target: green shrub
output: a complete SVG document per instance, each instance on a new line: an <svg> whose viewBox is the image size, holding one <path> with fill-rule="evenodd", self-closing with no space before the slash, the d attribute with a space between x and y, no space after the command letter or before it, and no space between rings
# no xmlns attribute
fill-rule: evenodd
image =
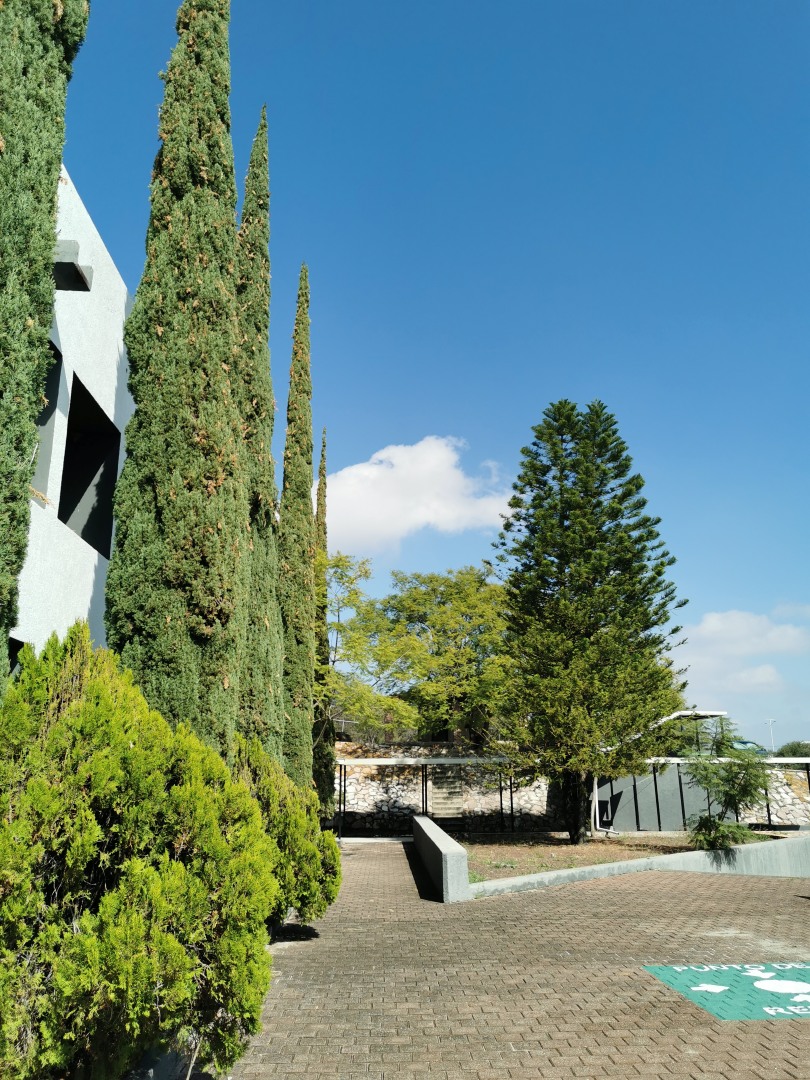
<svg viewBox="0 0 810 1080"><path fill-rule="evenodd" d="M733 846L750 842L754 839L748 826L740 823L724 821L707 813L696 817L690 823L690 840L694 847L700 850L727 850Z"/></svg>
<svg viewBox="0 0 810 1080"><path fill-rule="evenodd" d="M690 783L705 789L708 799L707 812L690 821L690 835L694 846L703 849L727 850L736 843L744 843L751 837L747 826L725 820L732 815L738 819L741 813L761 802L767 789L769 774L767 765L755 749L741 749L734 726L725 718L720 718L713 730L704 731L704 745L708 744L708 756L695 756L689 760Z"/></svg>
<svg viewBox="0 0 810 1080"><path fill-rule="evenodd" d="M791 758L792 757L810 757L810 742L793 740L785 744L778 749L775 756Z"/></svg>
<svg viewBox="0 0 810 1080"><path fill-rule="evenodd" d="M265 828L278 847L281 856L275 871L280 890L271 917L274 922L282 922L290 909L295 909L302 923L307 923L323 915L328 907L337 897L341 877L339 848L332 832L321 830L319 824L319 804L315 792L300 788L287 775L281 766L264 751L258 739L248 741L237 735L235 747L234 775L246 784L259 803Z"/></svg>
<svg viewBox="0 0 810 1080"><path fill-rule="evenodd" d="M175 732L148 704L110 651L92 652L87 626L78 624L61 644L52 637L39 660L25 647L19 677L9 687L0 712L0 1074L16 1080L83 1077L99 1080L121 1076L147 1047L175 1042L221 1070L238 1059L247 1035L258 1029L261 1004L269 983L266 920L278 904L279 890L274 874L280 851L264 830L258 804L217 755L181 725Z"/></svg>

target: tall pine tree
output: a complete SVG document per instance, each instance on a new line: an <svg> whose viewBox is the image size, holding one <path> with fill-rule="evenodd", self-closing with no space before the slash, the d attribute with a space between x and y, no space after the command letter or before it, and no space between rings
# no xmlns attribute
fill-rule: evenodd
<svg viewBox="0 0 810 1080"><path fill-rule="evenodd" d="M682 605L666 575L673 561L656 530L660 520L647 514L641 475L632 472L632 461L614 418L598 400L583 410L564 399L548 407L530 445L522 450L522 463L499 544L506 567L507 651L511 659L511 709L505 731L519 763L558 780L562 786L567 826L573 843L585 838L588 804L594 776L624 776L636 770L645 758L661 752L671 733L656 722L681 707L681 680L668 657L677 628L667 626L672 612Z"/></svg>
<svg viewBox="0 0 810 1080"><path fill-rule="evenodd" d="M316 655L316 606L314 569L316 545L315 526L312 503L313 469L313 444L311 402L309 291L308 273L305 265L301 268L293 338L279 531L279 592L284 630L284 694L285 716L284 745L285 769L298 786L309 787L312 781L312 731L314 719L313 692Z"/></svg>
<svg viewBox="0 0 810 1080"><path fill-rule="evenodd" d="M315 516L316 556L315 569L316 613L315 719L313 729L313 778L320 802L322 819L331 818L334 812L335 756L335 731L328 693L330 656L328 626L327 569L328 552L326 500L327 491L326 450L326 431L324 427L319 466Z"/></svg>
<svg viewBox="0 0 810 1080"><path fill-rule="evenodd" d="M250 538L249 585L244 612L245 633L240 685L241 703L239 727L247 736L258 736L267 752L279 760L283 758L283 632L277 594L278 566L276 538L276 488L271 450L274 422L274 400L270 374L269 329L270 282L269 241L269 182L266 110L263 110L250 159L237 246L237 300L241 338L238 362L238 387L248 482Z"/></svg>
<svg viewBox="0 0 810 1080"><path fill-rule="evenodd" d="M25 557L30 516L29 502L37 448L36 420L44 404L45 379L53 358L48 342L54 298L53 257L56 234L56 200L63 146L66 93L72 62L85 36L89 10L88 0L7 0L0 4L0 316L0 693L8 672L8 634L17 621L17 581Z"/></svg>
<svg viewBox="0 0 810 1080"><path fill-rule="evenodd" d="M165 91L159 126L161 144L153 170L145 269L125 331L135 412L127 430L127 459L114 499L117 530L107 585L107 630L109 642L133 671L150 704L172 722L187 719L204 739L227 753L238 721L242 631L238 614L245 598L249 508L239 413L238 332L235 295L236 199L230 126L229 0L184 0L176 17L179 38L164 75Z"/></svg>

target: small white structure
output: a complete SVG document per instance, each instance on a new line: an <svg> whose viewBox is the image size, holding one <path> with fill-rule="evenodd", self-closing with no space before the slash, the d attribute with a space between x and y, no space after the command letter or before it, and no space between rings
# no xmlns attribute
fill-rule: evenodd
<svg viewBox="0 0 810 1080"><path fill-rule="evenodd" d="M131 303L124 283L64 168L59 183L57 237L54 264L56 287L51 343L55 358L46 387L47 404L39 419L40 444L34 481L28 551L19 582L19 621L10 638L12 666L23 641L39 650L53 631L62 636L77 619L87 619L94 643L104 645L104 593L112 536L112 495L124 458L123 430L134 408L127 387L128 370L123 340L123 325Z"/></svg>

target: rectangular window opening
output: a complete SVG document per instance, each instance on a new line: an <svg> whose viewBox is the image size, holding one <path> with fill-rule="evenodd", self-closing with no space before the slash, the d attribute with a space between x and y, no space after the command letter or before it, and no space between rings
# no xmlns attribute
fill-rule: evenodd
<svg viewBox="0 0 810 1080"><path fill-rule="evenodd" d="M60 239L56 243L54 252L53 275L56 289L60 291L77 291L86 292L90 291L92 283L92 267L79 265L79 247L78 242Z"/></svg>
<svg viewBox="0 0 810 1080"><path fill-rule="evenodd" d="M25 643L20 640L10 636L8 640L9 673L13 678L19 671L19 655Z"/></svg>
<svg viewBox="0 0 810 1080"><path fill-rule="evenodd" d="M58 515L59 519L103 556L109 559L113 524L113 496L116 483L121 434L79 379L74 375L71 395Z"/></svg>

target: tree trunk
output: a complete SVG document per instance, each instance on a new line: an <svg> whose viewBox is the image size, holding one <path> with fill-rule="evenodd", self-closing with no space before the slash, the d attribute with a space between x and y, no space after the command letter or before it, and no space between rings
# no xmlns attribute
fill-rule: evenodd
<svg viewBox="0 0 810 1080"><path fill-rule="evenodd" d="M572 844L580 844L585 842L587 838L590 804L590 795L589 778L587 774L576 772L567 772L562 776L564 822Z"/></svg>

